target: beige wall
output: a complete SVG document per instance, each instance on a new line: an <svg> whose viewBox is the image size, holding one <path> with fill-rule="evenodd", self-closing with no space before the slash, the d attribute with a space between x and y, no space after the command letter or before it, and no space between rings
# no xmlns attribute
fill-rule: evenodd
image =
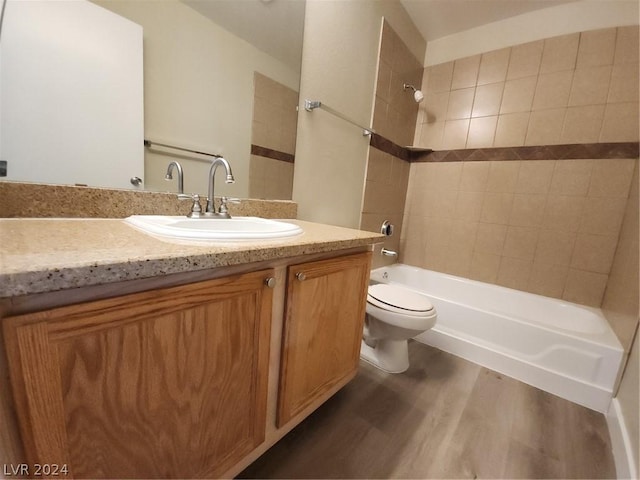
<svg viewBox="0 0 640 480"><path fill-rule="evenodd" d="M381 226L385 220L389 220L394 227L394 232L392 236L386 238L383 247L398 252L400 248L400 243L403 221L403 214L405 206L405 200L410 168L409 163L372 147L369 154L364 202L360 228L367 231L380 232ZM382 245L375 250L372 262L372 268L397 262L398 258L382 256L380 252Z"/></svg>
<svg viewBox="0 0 640 480"><path fill-rule="evenodd" d="M639 241L638 237L639 227L638 166L636 162L630 194L627 201L620 235L602 306L604 312L626 351L630 350L632 340L638 324L639 312L639 297L640 290L638 273L639 269Z"/></svg>
<svg viewBox="0 0 640 480"><path fill-rule="evenodd" d="M305 99L318 100L364 126L371 126L382 17L386 17L413 51L424 51L424 42L420 45L420 36L398 0L382 0L362 2L347 0L331 1L309 0L306 7L301 80L301 102ZM299 204L298 215L302 219L356 228L360 225L365 183L369 138L363 136L361 130L317 108L312 112L301 111L299 117L293 199Z"/></svg>
<svg viewBox="0 0 640 480"><path fill-rule="evenodd" d="M253 71L258 71L291 88L297 88L299 76L297 72L223 29L188 6L176 0L116 1L94 0L100 5L141 25L144 31L144 75L145 137L161 142L224 155L232 166L236 181L232 186L220 181L216 186L216 194L224 194L246 198L249 193L249 167L253 97ZM175 191L176 182L168 183L163 179L167 164L176 157L151 153L148 149L145 153L145 187L152 190ZM185 170L185 191L206 194L209 163L179 158Z"/></svg>
<svg viewBox="0 0 640 480"><path fill-rule="evenodd" d="M416 130L416 144L435 149L451 149L582 143L638 141L638 26L632 26L591 31L556 37L463 58L426 68L423 80L423 89L426 95Z"/></svg>
<svg viewBox="0 0 640 480"><path fill-rule="evenodd" d="M413 99L413 90L403 90L404 83L420 88L423 69L421 63L388 23L383 21L374 110L373 125L376 132L396 144L404 146L411 144L419 106ZM360 228L364 230L379 232L383 222L388 219L394 226L395 230L393 235L385 240L384 247L394 251L399 250L404 208L410 167L408 162L375 148L370 148L368 162L364 198ZM372 267L376 267L395 262L396 258L375 254Z"/></svg>
<svg viewBox="0 0 640 480"><path fill-rule="evenodd" d="M631 188L626 207L618 243L602 306L602 310L619 339L628 357L616 396L630 440L629 450L634 457L629 459L635 466L636 472L640 472L639 459L640 444L639 433L640 421L639 392L640 360L638 354L638 336L637 332L640 315L639 244L639 175L638 162L636 162Z"/></svg>
<svg viewBox="0 0 640 480"><path fill-rule="evenodd" d="M294 156L296 139L298 92L257 72L254 77L254 98L252 132L252 144ZM292 195L294 163L256 155L251 155L249 178L249 197L254 198L262 198L290 200Z"/></svg>
<svg viewBox="0 0 640 480"><path fill-rule="evenodd" d="M629 360L616 397L624 419L624 423L629 436L630 443L629 450L632 456L629 461L634 463L636 472L640 472L640 461L639 457L640 451L640 410L639 406L640 400L640 384L639 379L640 375L639 336L637 334L635 340L632 346Z"/></svg>

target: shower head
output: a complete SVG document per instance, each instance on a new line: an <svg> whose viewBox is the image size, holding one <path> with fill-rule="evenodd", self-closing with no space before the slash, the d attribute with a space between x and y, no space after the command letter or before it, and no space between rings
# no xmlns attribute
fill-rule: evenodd
<svg viewBox="0 0 640 480"><path fill-rule="evenodd" d="M403 84L403 90L411 89L414 93L414 99L416 103L419 103L423 101L424 97L423 93L412 85L408 84L404 83L406 84Z"/></svg>

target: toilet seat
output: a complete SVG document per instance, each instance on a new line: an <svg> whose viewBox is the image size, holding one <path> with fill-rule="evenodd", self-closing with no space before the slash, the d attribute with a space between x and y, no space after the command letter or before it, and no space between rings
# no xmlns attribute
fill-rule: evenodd
<svg viewBox="0 0 640 480"><path fill-rule="evenodd" d="M387 284L377 284L375 285L370 285L368 289L367 302L372 305L384 310L405 315L424 317L434 314L434 308L430 301L425 296L399 286Z"/></svg>

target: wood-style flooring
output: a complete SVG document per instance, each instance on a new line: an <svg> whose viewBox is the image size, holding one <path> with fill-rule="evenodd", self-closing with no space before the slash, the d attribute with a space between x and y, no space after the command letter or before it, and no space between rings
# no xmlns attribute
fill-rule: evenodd
<svg viewBox="0 0 640 480"><path fill-rule="evenodd" d="M615 469L606 422L603 415L444 352L415 342L410 342L410 369L402 374L387 374L361 361L361 370L355 379L240 474L240 478L539 478L615 478Z"/></svg>

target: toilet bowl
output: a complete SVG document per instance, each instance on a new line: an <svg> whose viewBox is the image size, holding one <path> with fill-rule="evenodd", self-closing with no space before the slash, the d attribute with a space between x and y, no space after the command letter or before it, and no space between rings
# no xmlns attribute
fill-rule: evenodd
<svg viewBox="0 0 640 480"><path fill-rule="evenodd" d="M361 348L361 358L371 364L389 373L401 373L408 369L409 365L408 352L408 340L431 328L435 325L437 316L435 309L427 297L418 293L396 285L382 284L369 285L367 298L365 323Z"/></svg>

